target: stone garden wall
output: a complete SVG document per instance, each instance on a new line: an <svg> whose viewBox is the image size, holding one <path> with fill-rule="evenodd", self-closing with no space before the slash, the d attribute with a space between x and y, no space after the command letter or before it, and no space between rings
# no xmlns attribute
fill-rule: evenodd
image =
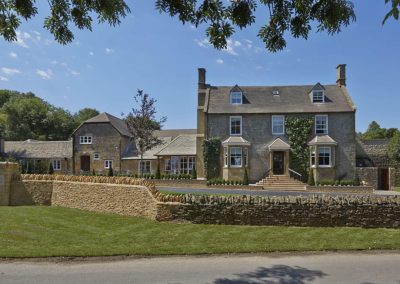
<svg viewBox="0 0 400 284"><path fill-rule="evenodd" d="M177 203L159 203L157 220L164 221L179 221L206 224L245 225L290 226L331 227L341 226L352 227L364 227L373 228L377 227L400 228L400 198L394 197L373 198L369 197L265 197L238 196L238 197L186 196L181 204Z"/></svg>

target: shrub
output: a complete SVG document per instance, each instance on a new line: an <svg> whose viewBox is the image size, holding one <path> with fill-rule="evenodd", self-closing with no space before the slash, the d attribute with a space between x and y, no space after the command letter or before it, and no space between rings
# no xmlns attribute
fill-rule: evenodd
<svg viewBox="0 0 400 284"><path fill-rule="evenodd" d="M107 173L107 176L111 177L114 176L113 170L112 166L110 166Z"/></svg>
<svg viewBox="0 0 400 284"><path fill-rule="evenodd" d="M248 185L249 183L248 175L247 170L247 168L245 168L244 176L243 179L243 183L244 185Z"/></svg>
<svg viewBox="0 0 400 284"><path fill-rule="evenodd" d="M308 185L313 186L315 186L315 183L313 171L314 170L310 169L308 177Z"/></svg>
<svg viewBox="0 0 400 284"><path fill-rule="evenodd" d="M51 175L54 174L54 171L52 163L51 162L49 163L48 172L47 173Z"/></svg>
<svg viewBox="0 0 400 284"><path fill-rule="evenodd" d="M161 178L160 165L159 160L157 163L157 168L155 176L156 179L160 179Z"/></svg>
<svg viewBox="0 0 400 284"><path fill-rule="evenodd" d="M191 175L191 179L197 179L197 176L196 167L193 167L192 174Z"/></svg>

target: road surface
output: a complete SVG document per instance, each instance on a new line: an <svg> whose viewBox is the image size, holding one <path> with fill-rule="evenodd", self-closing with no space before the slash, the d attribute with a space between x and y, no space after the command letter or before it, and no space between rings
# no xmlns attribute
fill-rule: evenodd
<svg viewBox="0 0 400 284"><path fill-rule="evenodd" d="M306 283L352 283L356 284L389 283L400 283L400 252L357 252L352 253L295 254L243 255L196 257L170 257L142 258L108 261L86 261L53 263L45 262L0 262L0 283L12 284L17 283L38 283L45 284L62 283L94 283L98 284L109 283L115 284L124 283L203 283L226 284L253 283L273 283L286 284L293 283L297 284Z"/></svg>

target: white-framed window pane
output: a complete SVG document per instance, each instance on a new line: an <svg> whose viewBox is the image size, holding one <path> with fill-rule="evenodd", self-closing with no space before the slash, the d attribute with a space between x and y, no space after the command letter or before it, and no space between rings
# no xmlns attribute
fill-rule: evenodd
<svg viewBox="0 0 400 284"><path fill-rule="evenodd" d="M179 160L180 162L179 156L172 156L171 159L171 173L174 174L178 174L179 172Z"/></svg>
<svg viewBox="0 0 400 284"><path fill-rule="evenodd" d="M230 166L233 167L241 167L242 165L242 148L240 147L231 147L230 150Z"/></svg>
<svg viewBox="0 0 400 284"><path fill-rule="evenodd" d="M106 169L113 168L113 161L111 160L105 160L104 163L104 168Z"/></svg>
<svg viewBox="0 0 400 284"><path fill-rule="evenodd" d="M331 164L331 148L329 147L319 147L318 150L318 162L319 166L330 166Z"/></svg>
<svg viewBox="0 0 400 284"><path fill-rule="evenodd" d="M324 101L324 92L322 91L313 91L313 103L323 103Z"/></svg>
<svg viewBox="0 0 400 284"><path fill-rule="evenodd" d="M272 134L284 134L284 116L272 116Z"/></svg>
<svg viewBox="0 0 400 284"><path fill-rule="evenodd" d="M196 158L193 156L189 157L188 158L188 173L191 174L192 174L193 170L195 167L196 162Z"/></svg>
<svg viewBox="0 0 400 284"><path fill-rule="evenodd" d="M231 92L230 94L231 104L242 104L242 93L240 92Z"/></svg>
<svg viewBox="0 0 400 284"><path fill-rule="evenodd" d="M92 136L80 136L79 140L80 142L80 144L92 144Z"/></svg>
<svg viewBox="0 0 400 284"><path fill-rule="evenodd" d="M241 127L242 122L242 118L240 117L231 117L230 120L230 134L233 135L241 135L241 131L242 125Z"/></svg>
<svg viewBox="0 0 400 284"><path fill-rule="evenodd" d="M311 166L315 166L315 149L313 146L310 151L310 154Z"/></svg>
<svg viewBox="0 0 400 284"><path fill-rule="evenodd" d="M324 115L317 115L315 118L315 130L316 134L328 134L328 116Z"/></svg>
<svg viewBox="0 0 400 284"><path fill-rule="evenodd" d="M224 147L224 166L227 167L228 165L228 147Z"/></svg>
<svg viewBox="0 0 400 284"><path fill-rule="evenodd" d="M53 160L52 167L53 165L53 170L61 170L61 160Z"/></svg>
<svg viewBox="0 0 400 284"><path fill-rule="evenodd" d="M165 172L166 174L170 174L171 172L171 159L166 159L165 162Z"/></svg>
<svg viewBox="0 0 400 284"><path fill-rule="evenodd" d="M139 161L139 169L140 173L145 174L150 174L151 172L151 161L146 160L144 161Z"/></svg>
<svg viewBox="0 0 400 284"><path fill-rule="evenodd" d="M180 160L180 173L187 174L188 172L188 161L187 157L181 157Z"/></svg>
<svg viewBox="0 0 400 284"><path fill-rule="evenodd" d="M100 160L100 154L98 153L94 153L94 155L93 159L96 160Z"/></svg>

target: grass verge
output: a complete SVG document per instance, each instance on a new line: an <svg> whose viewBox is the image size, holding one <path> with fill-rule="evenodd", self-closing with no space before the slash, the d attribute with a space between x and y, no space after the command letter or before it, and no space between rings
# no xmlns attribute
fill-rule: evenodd
<svg viewBox="0 0 400 284"><path fill-rule="evenodd" d="M137 218L108 214L102 214L58 207L0 207L0 257L38 257L61 256L99 256L122 255L154 255L177 254L207 254L230 253L288 251L354 250L369 249L400 249L400 230L390 229L332 228L267 227L204 225L163 223Z"/></svg>
<svg viewBox="0 0 400 284"><path fill-rule="evenodd" d="M400 187L395 187L395 191L400 192Z"/></svg>

